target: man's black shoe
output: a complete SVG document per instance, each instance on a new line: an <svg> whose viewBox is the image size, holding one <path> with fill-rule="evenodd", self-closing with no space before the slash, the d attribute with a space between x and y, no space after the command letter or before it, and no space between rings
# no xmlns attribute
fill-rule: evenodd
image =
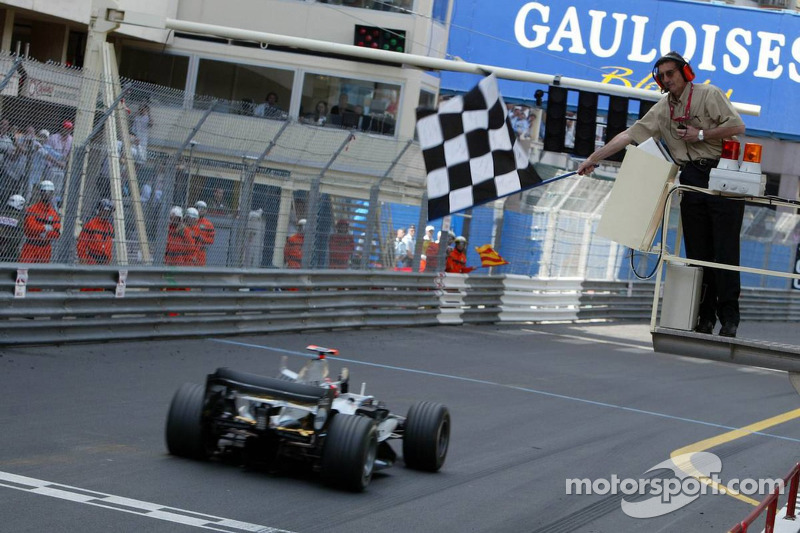
<svg viewBox="0 0 800 533"><path fill-rule="evenodd" d="M723 323L720 329L719 334L720 336L731 337L736 337L737 329L737 325L733 323Z"/></svg>
<svg viewBox="0 0 800 533"><path fill-rule="evenodd" d="M701 319L696 327L694 331L698 333L707 334L713 334L713 330L715 323L709 320L703 320Z"/></svg>

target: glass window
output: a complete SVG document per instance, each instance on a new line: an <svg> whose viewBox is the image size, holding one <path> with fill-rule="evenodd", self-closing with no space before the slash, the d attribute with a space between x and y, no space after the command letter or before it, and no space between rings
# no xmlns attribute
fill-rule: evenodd
<svg viewBox="0 0 800 533"><path fill-rule="evenodd" d="M301 121L323 126L353 129L394 136L400 91L399 85L314 74L305 74L300 114Z"/></svg>
<svg viewBox="0 0 800 533"><path fill-rule="evenodd" d="M435 108L436 104L436 95L430 91L421 90L419 98L419 107L431 109Z"/></svg>
<svg viewBox="0 0 800 533"><path fill-rule="evenodd" d="M433 20L441 23L445 23L447 14L448 7L450 0L434 0L432 12L432 16Z"/></svg>
<svg viewBox="0 0 800 533"><path fill-rule="evenodd" d="M413 0L316 0L320 3L349 7L353 7L370 9L384 11L402 12L405 10L411 10L413 6Z"/></svg>
<svg viewBox="0 0 800 533"><path fill-rule="evenodd" d="M230 109L230 112L276 119L287 119L294 76L294 71L247 65L208 59L201 59L199 63L196 90L197 94L223 99L237 104L235 109Z"/></svg>
<svg viewBox="0 0 800 533"><path fill-rule="evenodd" d="M122 77L137 80L181 90L185 89L189 58L185 56L179 56L139 49L124 47L122 51L119 70Z"/></svg>

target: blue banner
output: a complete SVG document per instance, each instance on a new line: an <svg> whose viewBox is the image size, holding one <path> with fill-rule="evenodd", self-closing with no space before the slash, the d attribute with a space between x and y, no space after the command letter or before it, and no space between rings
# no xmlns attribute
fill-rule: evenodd
<svg viewBox="0 0 800 533"><path fill-rule="evenodd" d="M591 0L543 0L535 2L515 1L455 0L448 52L466 61L638 88L657 90L651 74L654 61L669 50L676 50L689 60L697 77L695 83L711 83L726 92L732 101L762 105L760 117L743 116L749 133L762 132L785 138L800 138L800 13L678 0L607 0L601 3ZM535 90L547 88L529 83L500 80L500 89L505 98L532 101ZM479 76L444 72L442 78L442 90L467 91L477 83Z"/></svg>

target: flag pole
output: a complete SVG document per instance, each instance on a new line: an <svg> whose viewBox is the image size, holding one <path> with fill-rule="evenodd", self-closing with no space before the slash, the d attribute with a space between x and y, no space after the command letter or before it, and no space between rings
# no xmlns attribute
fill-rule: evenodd
<svg viewBox="0 0 800 533"><path fill-rule="evenodd" d="M537 187L557 181L577 174L577 171L572 171L567 173L548 179L544 180L535 186Z"/></svg>

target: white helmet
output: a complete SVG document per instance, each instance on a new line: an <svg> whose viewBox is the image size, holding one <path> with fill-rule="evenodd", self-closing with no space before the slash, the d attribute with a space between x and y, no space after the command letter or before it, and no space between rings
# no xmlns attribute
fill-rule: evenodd
<svg viewBox="0 0 800 533"><path fill-rule="evenodd" d="M171 217L175 217L182 218L183 216L183 211L181 207L179 206L173 206L170 211L170 213L169 213Z"/></svg>
<svg viewBox="0 0 800 533"><path fill-rule="evenodd" d="M23 210L26 201L24 197L18 194L15 194L10 197L7 202L7 205L19 211Z"/></svg>
<svg viewBox="0 0 800 533"><path fill-rule="evenodd" d="M467 242L466 238L462 236L459 236L455 238L454 242L457 243L465 243Z"/></svg>
<svg viewBox="0 0 800 533"><path fill-rule="evenodd" d="M201 200L196 202L194 207L198 210L198 211L207 209L207 203Z"/></svg>
<svg viewBox="0 0 800 533"><path fill-rule="evenodd" d="M48 180L45 180L40 182L39 186L39 190L43 192L47 191L52 192L56 191L55 190L54 184L53 182Z"/></svg>
<svg viewBox="0 0 800 533"><path fill-rule="evenodd" d="M302 218L304 219L299 219L297 222L297 226L303 226L307 223L306 219Z"/></svg>
<svg viewBox="0 0 800 533"><path fill-rule="evenodd" d="M185 213L187 218L198 219L199 219L199 213L197 209L193 207L188 207L190 208L187 208Z"/></svg>

